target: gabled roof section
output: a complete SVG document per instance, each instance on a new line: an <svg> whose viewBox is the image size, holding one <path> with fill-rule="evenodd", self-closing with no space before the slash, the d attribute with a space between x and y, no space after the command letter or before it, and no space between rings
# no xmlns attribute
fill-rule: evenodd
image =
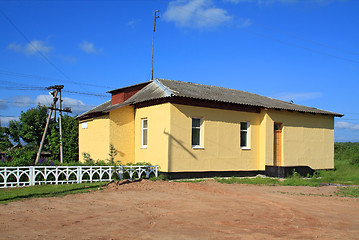
<svg viewBox="0 0 359 240"><path fill-rule="evenodd" d="M243 91L221 87L198 84L193 83L176 81L172 80L159 79L157 80L168 89L174 96L198 99L206 100L210 100L230 103L261 107L270 109L274 109L294 111L302 112L323 114L332 115L340 117L344 115L336 113L318 109L295 104L259 95Z"/></svg>
<svg viewBox="0 0 359 240"><path fill-rule="evenodd" d="M124 102L120 104L116 104L109 107L105 109L105 113L122 107L125 106L142 102L157 99L171 97L173 94L164 86L159 82L157 80L153 80L143 88L131 97Z"/></svg>
<svg viewBox="0 0 359 240"><path fill-rule="evenodd" d="M104 103L99 105L92 109L74 118L80 120L88 117L89 116L95 115L99 115L103 114L103 111L111 105L111 100L109 100Z"/></svg>
<svg viewBox="0 0 359 240"><path fill-rule="evenodd" d="M145 86L132 96L122 103L111 105L111 100L77 117L78 119L82 117L96 113L102 112L103 114L116 109L126 106L153 100L177 97L189 98L235 104L264 108L282 110L294 111L306 113L310 113L330 115L340 117L344 116L341 114L295 104L255 94L243 91L221 87L205 85L193 83L162 79L155 79L150 81L130 86L131 87L141 85ZM110 94L127 88L129 87L109 91Z"/></svg>

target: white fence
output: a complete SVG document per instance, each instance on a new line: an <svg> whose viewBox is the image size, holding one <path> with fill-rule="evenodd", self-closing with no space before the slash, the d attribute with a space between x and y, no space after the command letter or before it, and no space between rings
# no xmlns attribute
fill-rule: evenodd
<svg viewBox="0 0 359 240"><path fill-rule="evenodd" d="M158 170L157 166L78 166L29 166L27 167L0 167L0 188L16 187L37 185L46 184L68 184L89 182L108 181L113 180L116 175L121 179L131 179L148 178L153 176L158 177Z"/></svg>

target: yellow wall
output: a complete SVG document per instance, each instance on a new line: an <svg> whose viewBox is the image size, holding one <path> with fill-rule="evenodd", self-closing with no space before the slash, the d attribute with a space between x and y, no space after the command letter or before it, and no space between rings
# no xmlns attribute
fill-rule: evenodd
<svg viewBox="0 0 359 240"><path fill-rule="evenodd" d="M141 108L136 109L135 118L135 162L149 162L152 164L160 166L160 171L167 172L168 170L168 144L170 136L170 103L163 104L157 105ZM147 148L141 148L142 132L142 123L141 119L146 118L148 119L148 143Z"/></svg>
<svg viewBox="0 0 359 240"><path fill-rule="evenodd" d="M268 146L273 146L273 125L275 121L283 124L282 135L282 166L309 166L314 169L326 169L334 167L334 117L329 115L325 115L274 110L268 110L268 114L271 124L271 130L267 138ZM266 160L266 164L272 165L273 161L273 150Z"/></svg>
<svg viewBox="0 0 359 240"><path fill-rule="evenodd" d="M175 104L171 106L171 122L169 144L170 151L169 156L170 162L168 167L170 172L195 171L222 171L255 170L264 169L258 160L260 153L260 147L258 143L260 138L260 125L262 115L254 113L198 107ZM204 149L192 149L191 143L192 121L192 117L199 117L203 118L203 145ZM250 122L250 127L249 131L250 137L250 149L245 150L240 148L240 122L245 121Z"/></svg>
<svg viewBox="0 0 359 240"><path fill-rule="evenodd" d="M110 137L110 125L109 114L102 116L93 118L82 121L79 122L79 161L82 162L84 161L83 157L83 153L90 153L91 158L95 160L99 159L102 160L107 159L108 157ZM86 121L89 127L86 129L82 129L82 123L85 123Z"/></svg>
<svg viewBox="0 0 359 240"><path fill-rule="evenodd" d="M135 124L134 117L135 115L133 106L127 106L114 110L110 112L110 142L114 147L117 151L117 155L115 157L115 161L120 161L123 165L130 162L134 162L135 158L134 153L134 144L135 140L134 135L134 130ZM109 154L109 146L107 152Z"/></svg>
<svg viewBox="0 0 359 240"><path fill-rule="evenodd" d="M119 154L115 158L124 164L130 162L148 162L160 166L160 171L167 172L202 171L239 171L264 170L266 165L273 165L273 154L274 122L283 123L282 136L282 166L309 166L314 169L326 169L334 167L334 117L326 115L270 110L263 110L259 113L253 113L183 105L177 104L164 103L164 104L135 109L131 105L110 112L110 114L88 120L88 129L81 129L81 121L79 127L79 144L80 160L83 161L82 152L90 152L92 159L108 159L109 147L112 143ZM203 137L203 149L193 149L191 145L192 117L201 117L203 121L202 129ZM249 121L250 149L240 149L240 122ZM148 143L147 148L141 148L142 122L143 117L148 119Z"/></svg>

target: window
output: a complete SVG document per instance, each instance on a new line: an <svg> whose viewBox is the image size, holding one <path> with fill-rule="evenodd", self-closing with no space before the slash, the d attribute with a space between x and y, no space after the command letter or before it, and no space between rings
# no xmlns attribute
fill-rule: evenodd
<svg viewBox="0 0 359 240"><path fill-rule="evenodd" d="M249 122L241 122L240 125L240 147L243 149L249 149Z"/></svg>
<svg viewBox="0 0 359 240"><path fill-rule="evenodd" d="M88 127L88 122L83 122L81 125L82 129L87 129Z"/></svg>
<svg viewBox="0 0 359 240"><path fill-rule="evenodd" d="M192 147L195 148L201 148L202 146L201 137L201 133L202 119L200 118L192 118Z"/></svg>
<svg viewBox="0 0 359 240"><path fill-rule="evenodd" d="M145 119L142 119L142 144L141 148L147 148L147 141L148 125L148 121L145 117Z"/></svg>

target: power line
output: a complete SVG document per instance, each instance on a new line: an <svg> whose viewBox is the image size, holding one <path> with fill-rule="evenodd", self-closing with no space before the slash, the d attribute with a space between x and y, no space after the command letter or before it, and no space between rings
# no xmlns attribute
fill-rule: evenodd
<svg viewBox="0 0 359 240"><path fill-rule="evenodd" d="M0 9L1 14L2 14L5 18L15 29L31 46L32 48L36 50L36 51L40 56L63 76L70 82L74 84L78 84L97 87L101 87L112 88L110 87L97 85L85 83L81 83L74 81L62 70L58 67L44 54L40 51L39 50L29 39L6 14Z"/></svg>
<svg viewBox="0 0 359 240"><path fill-rule="evenodd" d="M17 78L31 78L40 80L44 81L61 82L68 82L67 80L54 78L40 76L36 75L21 73L8 71L2 70L0 68L0 74L9 76ZM115 87L106 86L102 85L91 84L87 83L83 83L71 81L71 83L78 85L96 87L101 88L105 88L110 89Z"/></svg>
<svg viewBox="0 0 359 240"><path fill-rule="evenodd" d="M3 86L8 90L17 90L21 91L25 90L26 91L30 90L31 91L38 90L43 91L47 91L47 88L45 87L35 86L37 85L23 84L28 86L17 87L15 86ZM109 96L104 94L100 94L88 92L74 91L67 90L63 90L63 92L68 92L66 93L85 95L99 97L105 98L109 98ZM0 82L3 82L13 84L23 85L22 83L12 82L4 80L0 80Z"/></svg>

